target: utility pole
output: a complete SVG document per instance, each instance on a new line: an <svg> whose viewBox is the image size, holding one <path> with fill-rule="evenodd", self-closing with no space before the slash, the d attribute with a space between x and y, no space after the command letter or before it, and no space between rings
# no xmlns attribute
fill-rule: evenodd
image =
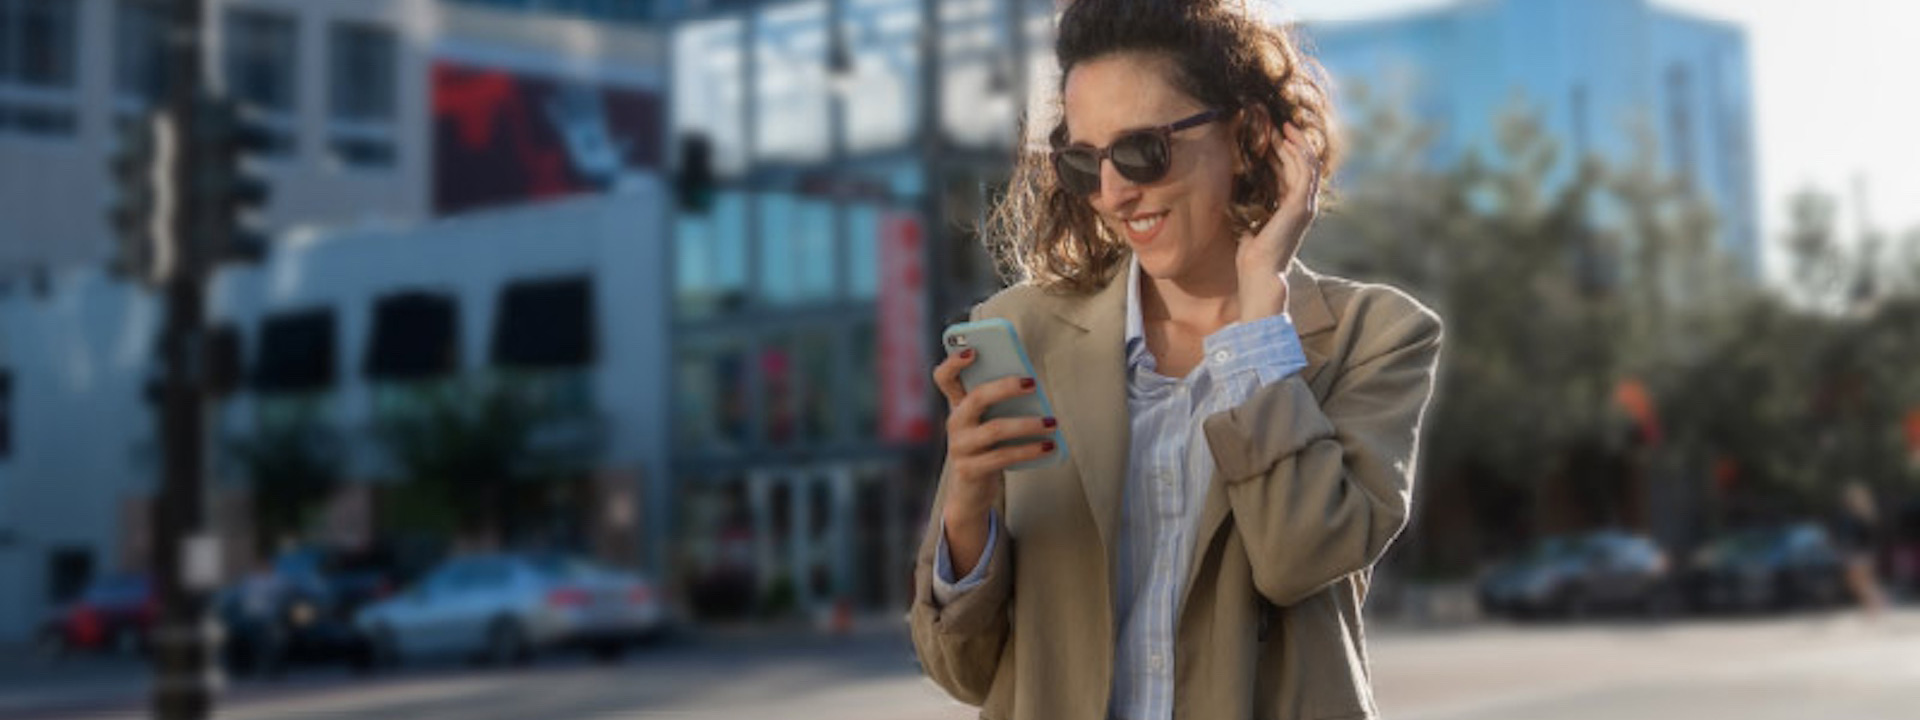
<svg viewBox="0 0 1920 720"><path fill-rule="evenodd" d="M202 94L201 59L203 12L202 0L173 0L167 9L162 32L167 82L158 121L175 152L158 156L156 176L163 178L162 207L155 247L160 264L146 275L163 290L167 307L161 342L163 369L160 433L164 468L154 514L153 568L162 610L153 645L154 675L152 705L155 720L201 720L210 717L219 680L213 662L218 644L217 629L208 613L207 598L219 579L219 544L208 523L206 481L209 416L206 409L200 341L204 326L204 264L192 240L201 222L187 195L195 178L180 146L196 136L195 104Z"/></svg>
<svg viewBox="0 0 1920 720"><path fill-rule="evenodd" d="M209 519L209 400L235 386L237 343L207 333L204 312L206 286L218 263L259 260L266 252L266 241L248 217L267 200L268 186L242 167L247 153L264 149L272 138L260 125L245 118L235 104L207 93L203 83L202 34L205 0L137 0L165 9L160 31L167 85L157 108L122 128L122 146L111 162L118 197L107 215L119 239L110 269L124 279L161 292L167 309L160 339L159 434L164 466L152 512L151 566L162 613L152 636L154 675L151 706L156 720L203 720L210 717L220 681L216 667L220 633L209 613L209 597L221 580L221 541Z"/></svg>

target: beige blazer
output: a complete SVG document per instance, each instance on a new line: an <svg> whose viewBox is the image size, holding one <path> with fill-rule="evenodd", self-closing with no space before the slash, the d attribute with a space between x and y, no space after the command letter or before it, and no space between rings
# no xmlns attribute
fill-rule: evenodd
<svg viewBox="0 0 1920 720"><path fill-rule="evenodd" d="M1361 613L1372 567L1408 520L1420 423L1434 383L1441 333L1439 317L1398 290L1318 275L1297 262L1290 272L1290 310L1309 362L1304 372L1261 388L1240 406L1207 418L1202 425L1218 468L1205 499L1175 634L1175 719L1325 720L1375 717ZM945 472L915 567L916 596L908 617L918 657L930 679L992 720L1104 720L1116 656L1111 570L1130 440L1123 347L1126 272L1092 295L1053 295L1027 285L1004 290L975 309L974 317L1003 317L1014 323L1065 433L1071 461L1048 468L1008 473L1000 506L999 537L982 585L942 608L931 594Z"/></svg>

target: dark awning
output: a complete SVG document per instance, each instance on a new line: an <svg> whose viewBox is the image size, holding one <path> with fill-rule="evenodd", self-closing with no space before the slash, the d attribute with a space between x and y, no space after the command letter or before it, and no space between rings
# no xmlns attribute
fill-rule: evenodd
<svg viewBox="0 0 1920 720"><path fill-rule="evenodd" d="M332 309L319 309L270 315L263 322L254 377L254 387L262 393L311 391L325 389L334 383L336 370L335 355L335 317Z"/></svg>
<svg viewBox="0 0 1920 720"><path fill-rule="evenodd" d="M417 380L451 374L459 369L458 315L456 300L450 295L421 292L405 292L386 296L377 301L374 312L372 337L363 361L363 372L368 378L384 380Z"/></svg>
<svg viewBox="0 0 1920 720"><path fill-rule="evenodd" d="M496 366L534 368L580 367L593 364L596 354L595 317L590 277L577 277L511 283L502 290L492 334L491 361Z"/></svg>

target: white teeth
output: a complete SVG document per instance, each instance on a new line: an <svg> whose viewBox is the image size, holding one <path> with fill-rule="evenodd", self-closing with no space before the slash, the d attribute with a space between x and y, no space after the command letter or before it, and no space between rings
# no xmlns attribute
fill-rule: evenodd
<svg viewBox="0 0 1920 720"><path fill-rule="evenodd" d="M1156 215L1130 220L1126 222L1127 226L1134 232L1139 233L1147 232L1157 225L1163 215L1156 214Z"/></svg>

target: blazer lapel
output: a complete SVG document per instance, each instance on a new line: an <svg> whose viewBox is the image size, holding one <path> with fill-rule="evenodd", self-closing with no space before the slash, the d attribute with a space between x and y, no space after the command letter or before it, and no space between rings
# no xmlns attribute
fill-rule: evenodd
<svg viewBox="0 0 1920 720"><path fill-rule="evenodd" d="M1068 446L1069 462L1077 469L1106 557L1112 558L1129 448L1130 426L1126 395L1124 339L1126 280L1128 273L1122 270L1094 295L1064 300L1055 310L1055 315L1081 330L1081 337L1051 342L1044 361L1049 373L1047 390Z"/></svg>
<svg viewBox="0 0 1920 720"><path fill-rule="evenodd" d="M1320 287L1318 274L1296 260L1288 270L1289 297L1288 310L1300 338L1308 364L1301 376L1309 385L1317 386L1318 378L1328 359L1324 344L1318 336L1334 328L1335 320Z"/></svg>

